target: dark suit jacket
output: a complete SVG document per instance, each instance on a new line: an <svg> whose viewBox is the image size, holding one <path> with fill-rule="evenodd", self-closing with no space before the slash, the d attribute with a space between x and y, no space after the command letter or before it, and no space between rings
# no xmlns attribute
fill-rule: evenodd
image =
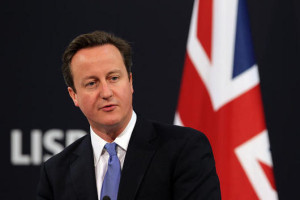
<svg viewBox="0 0 300 200"><path fill-rule="evenodd" d="M127 151L122 172L119 189L118 200L192 200L221 200L220 193L219 181L216 173L214 159L210 145L206 137L201 133L193 129L147 121L139 116L132 134ZM93 154L90 136L89 134L75 142L60 153L53 157L43 164L38 189L37 200L47 199L64 200L97 200L97 193Z"/></svg>

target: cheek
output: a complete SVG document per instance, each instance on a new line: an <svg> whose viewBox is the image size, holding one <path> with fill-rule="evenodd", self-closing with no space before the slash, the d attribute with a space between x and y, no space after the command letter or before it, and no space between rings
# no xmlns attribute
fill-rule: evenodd
<svg viewBox="0 0 300 200"><path fill-rule="evenodd" d="M126 89L125 87L123 91L122 89L122 93L123 101L128 105L126 106L131 106L132 104L132 91L131 87L126 87Z"/></svg>
<svg viewBox="0 0 300 200"><path fill-rule="evenodd" d="M81 95L79 99L78 98L79 107L80 107L82 111L89 111L94 105L96 101L96 95L94 95L88 94L90 95L84 94L86 95Z"/></svg>

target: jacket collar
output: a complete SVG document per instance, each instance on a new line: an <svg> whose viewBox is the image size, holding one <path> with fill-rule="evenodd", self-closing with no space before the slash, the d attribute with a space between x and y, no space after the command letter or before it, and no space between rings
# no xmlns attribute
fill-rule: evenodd
<svg viewBox="0 0 300 200"><path fill-rule="evenodd" d="M75 192L78 199L91 200L97 200L98 198L97 193L95 173L94 166L93 154L90 136L91 135L86 135L82 142L73 154L73 156L70 161L70 168L72 184L74 187Z"/></svg>
<svg viewBox="0 0 300 200"><path fill-rule="evenodd" d="M120 182L118 197L119 200L127 199L134 200L145 173L156 150L158 145L158 137L152 124L152 123L144 119L140 116L138 116L135 126L130 139L125 159ZM90 135L89 134L85 136L82 142L74 152L70 162L71 179L77 198L84 200L97 200L98 198L97 191L92 147Z"/></svg>
<svg viewBox="0 0 300 200"><path fill-rule="evenodd" d="M143 179L145 173L155 152L157 148L157 136L154 128L152 124L144 119L142 117L138 116L136 124L131 137L125 159L120 182L118 198L119 200L128 199L133 200L137 193L139 187Z"/></svg>

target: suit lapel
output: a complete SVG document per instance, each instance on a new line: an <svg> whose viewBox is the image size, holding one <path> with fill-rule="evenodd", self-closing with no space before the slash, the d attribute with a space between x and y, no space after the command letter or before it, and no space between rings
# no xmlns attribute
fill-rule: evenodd
<svg viewBox="0 0 300 200"><path fill-rule="evenodd" d="M127 150L123 168L120 182L118 198L120 200L133 200L135 197L141 182L153 156L156 150L157 146L157 137L153 127L151 123L143 119L139 116L132 134Z"/></svg>
<svg viewBox="0 0 300 200"><path fill-rule="evenodd" d="M90 136L88 135L87 134L82 142L78 148L74 152L73 157L70 162L71 179L74 187L75 188L75 192L78 199L91 200L97 200L98 198L97 193L95 173L94 166L93 155Z"/></svg>

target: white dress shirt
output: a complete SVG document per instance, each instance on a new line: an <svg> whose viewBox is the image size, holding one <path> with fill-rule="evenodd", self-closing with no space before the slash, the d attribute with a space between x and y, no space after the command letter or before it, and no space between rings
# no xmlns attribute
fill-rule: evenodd
<svg viewBox="0 0 300 200"><path fill-rule="evenodd" d="M107 142L100 137L93 131L91 127L90 126L90 131L92 147L93 148L94 160L95 171L97 188L98 198L99 200L101 192L102 186L102 185L107 169L109 156L108 152L104 149L104 147ZM114 141L117 145L117 155L120 161L121 169L123 168L124 161L129 141L136 122L137 117L135 112L133 111L131 118L128 124L124 130Z"/></svg>

